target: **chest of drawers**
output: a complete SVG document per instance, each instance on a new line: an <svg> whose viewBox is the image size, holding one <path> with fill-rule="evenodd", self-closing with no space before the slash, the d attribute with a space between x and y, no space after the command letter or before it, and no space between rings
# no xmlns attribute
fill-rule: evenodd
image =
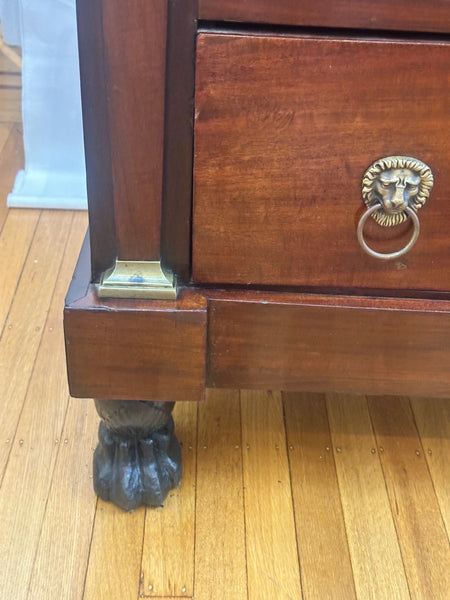
<svg viewBox="0 0 450 600"><path fill-rule="evenodd" d="M201 400L206 386L294 390L332 390L376 394L423 394L447 397L450 392L450 264L449 217L450 11L446 0L334 1L207 0L178 2L163 0L77 0L90 219L90 230L67 298L65 324L69 381L73 396L94 397L103 420L93 467L97 493L128 509L142 502L157 505L180 476L180 453L169 414L176 400ZM117 457L114 447L126 440L130 450ZM157 465L162 477L149 477Z"/></svg>

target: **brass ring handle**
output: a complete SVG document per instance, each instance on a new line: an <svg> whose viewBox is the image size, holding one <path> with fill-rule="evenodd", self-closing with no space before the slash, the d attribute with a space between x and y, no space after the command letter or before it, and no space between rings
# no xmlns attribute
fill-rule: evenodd
<svg viewBox="0 0 450 600"><path fill-rule="evenodd" d="M408 243L401 249L395 252L389 253L381 253L376 251L369 247L365 240L363 231L365 223L369 216L376 211L380 210L380 205L378 204L368 208L361 217L357 227L357 237L360 244L364 251L371 256L379 259L388 260L400 257L409 251L414 246L418 239L420 232L420 221L415 211L407 205L403 210L412 218L414 227L412 236Z"/></svg>

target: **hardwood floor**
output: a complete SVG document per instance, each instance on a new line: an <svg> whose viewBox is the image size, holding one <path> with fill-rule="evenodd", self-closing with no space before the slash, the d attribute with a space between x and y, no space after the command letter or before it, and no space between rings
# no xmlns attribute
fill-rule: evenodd
<svg viewBox="0 0 450 600"><path fill-rule="evenodd" d="M183 445L184 475L182 486L171 493L163 509L141 509L129 514L95 498L92 488L92 456L98 422L92 401L70 399L67 389L62 328L62 303L88 222L84 212L6 209L6 196L23 161L20 125L13 118L0 88L0 389L2 436L0 443L0 599L120 600L190 598L197 600L369 600L395 600L399 599L446 600L450 599L450 401L393 397L371 398L347 395L210 390L205 404L178 403L175 412L178 436Z"/></svg>
<svg viewBox="0 0 450 600"><path fill-rule="evenodd" d="M1 35L1 28L0 31L0 95L1 101L0 110L1 120L9 122L21 121L21 68L22 62L20 54L20 49L7 46L3 41Z"/></svg>

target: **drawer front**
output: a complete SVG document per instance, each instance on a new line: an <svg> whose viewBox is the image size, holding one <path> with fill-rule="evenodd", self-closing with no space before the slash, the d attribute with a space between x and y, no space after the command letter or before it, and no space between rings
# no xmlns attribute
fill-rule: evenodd
<svg viewBox="0 0 450 600"><path fill-rule="evenodd" d="M337 297L312 295L249 292L241 300L225 292L221 298L210 298L208 308L208 349L207 385L211 387L227 387L246 389L304 390L321 392L330 390L357 393L437 396L449 398L450 374L448 367L450 356L450 314L447 302L381 299Z"/></svg>
<svg viewBox="0 0 450 600"><path fill-rule="evenodd" d="M450 14L448 0L376 0L301 0L245 0L199 0L199 18L216 21L231 21L245 23L264 23L303 26L360 28L369 29L403 30L441 32L450 32Z"/></svg>
<svg viewBox="0 0 450 600"><path fill-rule="evenodd" d="M450 44L433 41L359 39L201 33L198 39L196 95L193 241L193 277L196 282L314 287L450 291L450 242L448 232L450 217L450 144L449 139L450 89ZM377 159L391 155L412 156L426 163L434 174L434 185L427 203L418 213L421 229L417 244L401 258L386 261L367 255L357 240L357 224L365 209L361 193L364 172ZM412 235L412 219L394 227L382 227L369 217L363 229L366 242L377 251L385 254L404 247Z"/></svg>

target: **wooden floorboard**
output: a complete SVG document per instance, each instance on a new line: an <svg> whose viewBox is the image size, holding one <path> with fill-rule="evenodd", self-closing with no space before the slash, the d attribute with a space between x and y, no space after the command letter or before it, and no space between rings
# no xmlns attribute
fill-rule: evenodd
<svg viewBox="0 0 450 600"><path fill-rule="evenodd" d="M6 201L7 196L12 190L17 173L24 165L23 134L21 123L14 123L8 127L8 136L0 153L0 232L2 231L7 217L10 212L7 208ZM0 103L1 101L1 92L0 94Z"/></svg>
<svg viewBox="0 0 450 600"><path fill-rule="evenodd" d="M27 322L27 310L32 332L28 329L24 336L35 334L29 348L35 357L25 397L22 404L20 395L11 395L17 406L17 410L9 403L6 409L9 417L7 421L11 428L7 467L0 490L0 504L5 506L5 521L0 531L0 562L7 567L2 570L1 578L5 577L5 597L28 598L28 588L50 489L56 459L58 455L68 405L68 388L65 373L64 354L60 351L62 338L61 310L67 285L74 267L74 257L82 242L86 227L85 214L76 215L48 212L43 215L40 224L44 224L46 216L51 217L52 229L59 232L54 253L59 259L53 277L41 278L51 289L42 297L51 299L44 309L38 302L39 311L36 316L29 306L34 304L33 292L28 297L29 283L27 278L20 279L27 284L23 292L20 284L7 322ZM4 348L15 346L16 350L10 355L16 359L21 351L27 357L21 329L18 325L7 331ZM45 260L45 255L40 254L38 259L48 266L50 273L53 264ZM53 240L46 226L44 238L52 244ZM27 262L34 261L37 254L32 251ZM21 303L22 294L29 299L23 308ZM24 584L16 591L18 577ZM11 378L12 385L20 390L25 389L13 383L15 378ZM14 434L13 430L16 413L18 417ZM27 520L30 512L33 516L32 522ZM16 497L17 502L11 504L10 499ZM17 555L22 558L19 564L16 559ZM53 363L49 369L49 356ZM22 372L27 373L22 364ZM40 239L38 231L36 237Z"/></svg>
<svg viewBox="0 0 450 600"><path fill-rule="evenodd" d="M21 121L21 66L22 62L19 49L6 46L0 36L0 122L14 123Z"/></svg>
<svg viewBox="0 0 450 600"><path fill-rule="evenodd" d="M406 575L388 496L367 406L366 398L339 394L328 394L327 405L331 431L332 443L348 540L354 575L357 597L373 600L406 599L410 598Z"/></svg>
<svg viewBox="0 0 450 600"><path fill-rule="evenodd" d="M450 589L450 569L441 570L441 565L445 564L450 565L450 553L449 542L419 436L415 423L409 400L405 398L393 401L388 397L383 398L370 398L369 407L384 475L411 595L413 599L427 597L445 599Z"/></svg>
<svg viewBox="0 0 450 600"><path fill-rule="evenodd" d="M8 441L0 446L0 481L11 453L16 450L16 430L26 397L42 338L43 333L54 292L62 260L69 236L73 215L69 213L64 214L49 211L42 214L26 260L4 328L0 350L0 396L2 400L2 433ZM50 353L52 362L56 358Z"/></svg>
<svg viewBox="0 0 450 600"><path fill-rule="evenodd" d="M0 332L2 332L16 292L17 286L20 281L23 268L31 246L39 219L41 214L39 210L30 210L25 212L18 210L10 210L7 217L4 229L0 238L0 271L2 275L0 278Z"/></svg>
<svg viewBox="0 0 450 600"><path fill-rule="evenodd" d="M141 597L153 596L170 597L193 597L194 573L196 473L197 419L197 403L180 403L175 407L174 414L177 425L177 436L182 447L184 456L182 485L171 492L163 508L147 509L146 513L141 565L141 580L140 593Z"/></svg>
<svg viewBox="0 0 450 600"><path fill-rule="evenodd" d="M444 399L419 398L411 400L416 425L418 429L434 488L439 504L442 517L446 528L447 534L450 538L450 487L449 483L450 465L450 401Z"/></svg>
<svg viewBox="0 0 450 600"><path fill-rule="evenodd" d="M63 432L57 447L57 457L42 519L42 523L28 588L28 598L45 598L78 599L82 598L91 544L93 525L96 508L96 500L92 484L92 457L97 435L97 424L96 411L91 400L72 399L69 403Z"/></svg>
<svg viewBox="0 0 450 600"><path fill-rule="evenodd" d="M450 400L418 399L267 392L208 391L204 404L179 404L174 413L184 458L184 483L170 494L163 509L140 509L128 514L96 498L92 488L92 463L98 420L92 401L69 399L66 381L61 307L87 224L86 213L6 209L6 197L23 162L21 123L9 119L21 111L17 102L12 113L0 87L0 330L0 408L3 428L0 443L0 599L122 600L191 598L197 600L396 600L400 599L443 600L450 599ZM4 63L13 74L21 65L3 56ZM9 74L5 81L10 86L18 76Z"/></svg>
<svg viewBox="0 0 450 600"><path fill-rule="evenodd" d="M248 600L270 600L274 598L301 598L301 587L298 554L286 442L282 402L280 393L241 392L241 405L244 487L248 585Z"/></svg>
<svg viewBox="0 0 450 600"><path fill-rule="evenodd" d="M206 600L214 600L220 596L241 600L247 600L246 539L244 502L240 396L237 390L208 390L207 401L199 406L198 434L196 528L195 561L196 569L194 597Z"/></svg>
<svg viewBox="0 0 450 600"><path fill-rule="evenodd" d="M336 600L351 600L356 594L341 500L325 398L324 394L284 393L284 400L287 437L299 554L304 600L321 600L325 598L332 598ZM317 577L317 572L321 572L321 578Z"/></svg>

